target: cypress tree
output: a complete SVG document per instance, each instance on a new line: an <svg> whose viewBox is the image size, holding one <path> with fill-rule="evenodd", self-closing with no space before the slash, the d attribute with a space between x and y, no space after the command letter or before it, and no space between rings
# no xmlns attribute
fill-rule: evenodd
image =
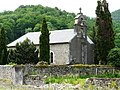
<svg viewBox="0 0 120 90"><path fill-rule="evenodd" d="M3 65L7 63L7 53L6 40L6 36L4 28L1 28L0 31L0 64L4 64Z"/></svg>
<svg viewBox="0 0 120 90"><path fill-rule="evenodd" d="M95 55L97 55L95 59L98 61L101 61L102 64L107 64L107 59L106 59L109 52L113 47L114 49L115 44L114 43L114 32L112 26L112 22L111 13L109 11L108 6L108 2L107 4L106 0L101 1L103 2L99 1L98 0L98 5L96 9L96 16L97 14L96 22L96 26L97 28L95 38L96 36L95 41L95 53L98 53Z"/></svg>
<svg viewBox="0 0 120 90"><path fill-rule="evenodd" d="M51 62L49 60L50 56L50 51L49 38L49 31L47 27L46 19L44 17L42 24L42 26L40 38L40 61L44 61L49 63L48 64Z"/></svg>

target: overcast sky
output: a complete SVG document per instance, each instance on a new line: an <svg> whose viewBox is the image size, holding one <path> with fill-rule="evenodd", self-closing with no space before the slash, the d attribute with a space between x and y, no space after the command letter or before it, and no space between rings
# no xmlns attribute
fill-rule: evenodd
<svg viewBox="0 0 120 90"><path fill-rule="evenodd" d="M14 10L21 5L36 5L40 4L44 6L54 7L58 7L59 9L69 11L67 12L72 12L76 13L79 12L79 8L81 7L82 8L82 12L86 15L91 17L95 17L95 11L97 4L97 0L0 0L0 12L2 12L6 10L6 11L11 10L13 11ZM120 0L107 0L107 1L109 4L109 8L110 12L114 11L118 9L120 9Z"/></svg>

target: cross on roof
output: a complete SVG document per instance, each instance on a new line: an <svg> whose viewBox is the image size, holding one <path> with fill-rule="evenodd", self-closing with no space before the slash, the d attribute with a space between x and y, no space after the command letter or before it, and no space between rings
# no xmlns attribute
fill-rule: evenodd
<svg viewBox="0 0 120 90"><path fill-rule="evenodd" d="M80 12L81 15L82 11L81 13L82 9L82 8L79 8Z"/></svg>

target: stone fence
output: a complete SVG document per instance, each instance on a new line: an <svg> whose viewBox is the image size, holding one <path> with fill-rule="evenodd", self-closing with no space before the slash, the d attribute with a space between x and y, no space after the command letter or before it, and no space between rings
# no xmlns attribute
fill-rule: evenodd
<svg viewBox="0 0 120 90"><path fill-rule="evenodd" d="M7 66L9 65L2 66L1 64L0 69L0 79L8 79L12 81L14 85L15 84L30 84L35 81L35 83L36 83L40 84L43 79L44 78L51 75L51 76L55 76L70 75L95 75L100 74L98 75L107 74L120 74L120 67L103 66L87 65L65 65L53 66L55 65L48 66L44 65L44 66L26 65L22 66L18 65L14 66Z"/></svg>
<svg viewBox="0 0 120 90"><path fill-rule="evenodd" d="M15 68L11 66L8 66L0 65L0 79L12 80L10 81L13 82L14 82L15 74Z"/></svg>
<svg viewBox="0 0 120 90"><path fill-rule="evenodd" d="M113 87L118 88L116 87L120 86L120 78L88 78L90 79L86 80L86 84L84 85L88 86L89 84L94 85L98 87L105 87L105 86L109 87Z"/></svg>
<svg viewBox="0 0 120 90"><path fill-rule="evenodd" d="M10 65L0 65L0 79L3 79L11 81L13 84L23 84L23 75L24 71L23 73L23 67L19 66L21 67L18 67Z"/></svg>
<svg viewBox="0 0 120 90"><path fill-rule="evenodd" d="M92 65L94 66L90 65L61 65L57 66L51 65L52 66L47 66L43 65L45 66L40 66L26 65L24 68L24 75L47 75L55 76L68 75L95 75L100 74L98 75L102 74L100 75L105 74L113 74L118 73L116 74L120 73L120 67L104 66L98 66Z"/></svg>

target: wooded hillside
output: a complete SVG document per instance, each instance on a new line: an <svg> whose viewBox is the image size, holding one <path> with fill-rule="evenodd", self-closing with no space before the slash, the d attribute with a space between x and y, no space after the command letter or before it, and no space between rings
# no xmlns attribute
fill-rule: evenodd
<svg viewBox="0 0 120 90"><path fill-rule="evenodd" d="M120 49L120 9L118 10L117 10L113 12L112 12L111 16L112 15L113 22L113 26L115 33L115 41L116 47L119 47Z"/></svg>
<svg viewBox="0 0 120 90"><path fill-rule="evenodd" d="M112 13L112 19L116 21L120 22L120 9L117 10L113 12Z"/></svg>
<svg viewBox="0 0 120 90"><path fill-rule="evenodd" d="M8 43L16 39L26 33L32 31L32 32L39 31L40 31L41 23L42 23L42 19L45 17L47 19L48 29L50 30L65 29L69 28L73 28L75 14L74 13L70 13L65 11L62 11L56 7L55 8L45 7L41 6L43 5L39 5L33 6L35 5L31 5L23 6L23 5L19 7L14 11L6 11L2 13L0 13L0 28L2 25L5 29L7 34L7 43Z"/></svg>

